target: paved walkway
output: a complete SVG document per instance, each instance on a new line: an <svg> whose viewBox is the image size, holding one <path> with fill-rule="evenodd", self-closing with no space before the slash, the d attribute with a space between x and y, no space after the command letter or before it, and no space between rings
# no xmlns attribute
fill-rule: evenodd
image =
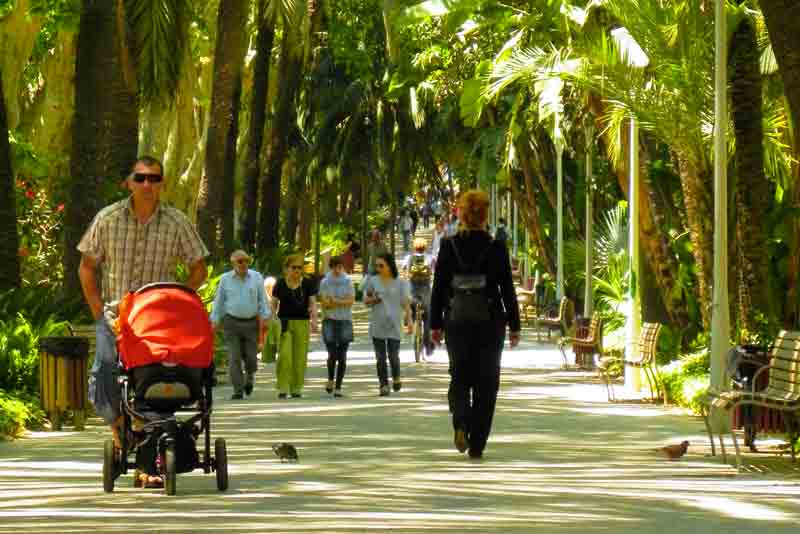
<svg viewBox="0 0 800 534"><path fill-rule="evenodd" d="M536 343L528 332L519 348L504 352L502 382L492 436L482 461L473 461L455 451L446 403L447 375L446 353L440 348L430 362L415 364L407 341L402 348L404 390L387 398L378 397L373 355L366 335L365 310L357 305L356 342L350 352L343 400L325 395L325 355L315 335L303 399L277 400L273 364L260 369L254 396L243 401L229 401L231 387L224 385L217 390L212 436L227 438L232 486L226 493L217 493L214 476L195 473L178 476L178 496L168 498L159 490L133 489L130 475L119 478L115 494L102 493L102 442L108 433L95 419L85 432L36 433L14 442L0 443L0 532L138 532L165 531L334 533L396 530L404 532L614 532L661 533L797 532L800 524L800 471L785 458L755 458L749 471L741 473L710 456L702 422L658 405L607 403L604 389L592 374L560 371L561 357L552 345ZM685 439L691 442L688 455L673 463L656 456L654 448ZM297 445L300 463L281 463L271 451L270 444L283 440Z"/></svg>
<svg viewBox="0 0 800 534"><path fill-rule="evenodd" d="M230 386L220 386L213 422L214 436L228 438L232 487L225 493L217 493L213 476L199 473L178 476L178 497L167 497L157 490L134 490L130 475L119 478L115 494L102 493L101 477L103 428L97 422L83 433L38 433L14 442L0 443L0 531L71 532L224 531L328 533L399 530L406 532L579 532L594 531L647 532L796 532L800 521L800 479L795 471L776 473L772 469L790 460L761 461L760 472L740 473L709 456L701 422L663 408L644 405L608 405L602 387L589 375L558 370L560 358L551 346L529 343L505 354L502 386L493 433L483 461L475 462L454 451L445 398L447 379L445 352L438 350L432 363L413 364L410 350L403 350L404 390L387 398L378 397L372 353L364 342L354 345L345 384L346 398L334 400L324 393L324 355L318 348L312 353L305 396L298 400L276 400L273 365L260 369L255 394L245 401L228 401ZM685 439L692 441L688 455L676 463L659 459L651 449ZM276 441L294 442L301 456L298 464L281 464L269 448Z"/></svg>

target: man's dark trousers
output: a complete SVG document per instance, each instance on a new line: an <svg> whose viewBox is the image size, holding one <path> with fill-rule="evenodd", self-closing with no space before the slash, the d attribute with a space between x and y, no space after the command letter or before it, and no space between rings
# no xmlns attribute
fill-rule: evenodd
<svg viewBox="0 0 800 534"><path fill-rule="evenodd" d="M226 314L222 321L225 342L229 355L229 374L234 394L242 394L245 385L253 386L257 365L258 323L256 318L246 319L238 319Z"/></svg>

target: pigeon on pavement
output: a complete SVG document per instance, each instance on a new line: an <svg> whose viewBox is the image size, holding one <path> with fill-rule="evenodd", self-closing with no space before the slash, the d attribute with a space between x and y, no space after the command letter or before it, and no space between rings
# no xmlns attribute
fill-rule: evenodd
<svg viewBox="0 0 800 534"><path fill-rule="evenodd" d="M277 443L272 446L272 448L275 454L280 458L282 462L287 460L296 462L300 460L296 449L292 444L286 443Z"/></svg>
<svg viewBox="0 0 800 534"><path fill-rule="evenodd" d="M672 460L676 460L683 456L688 451L689 441L684 441L679 444L675 444L662 447L656 450L666 458Z"/></svg>

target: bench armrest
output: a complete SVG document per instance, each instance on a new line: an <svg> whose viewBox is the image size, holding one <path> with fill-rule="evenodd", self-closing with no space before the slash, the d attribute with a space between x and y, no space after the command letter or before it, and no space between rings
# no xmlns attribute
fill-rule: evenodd
<svg viewBox="0 0 800 534"><path fill-rule="evenodd" d="M758 377L765 371L775 367L774 365L765 365L760 367L753 376L751 383L751 392L754 393L756 392L756 386Z"/></svg>

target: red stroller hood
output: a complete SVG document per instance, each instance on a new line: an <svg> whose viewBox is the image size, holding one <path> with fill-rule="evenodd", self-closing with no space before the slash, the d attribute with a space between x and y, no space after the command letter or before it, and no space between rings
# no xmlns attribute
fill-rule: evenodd
<svg viewBox="0 0 800 534"><path fill-rule="evenodd" d="M121 360L125 369L160 363L179 365L192 368L208 368L213 361L214 343L214 333L207 313L198 295L187 287L172 285L164 287L155 287L127 294L120 305L118 345Z"/></svg>

